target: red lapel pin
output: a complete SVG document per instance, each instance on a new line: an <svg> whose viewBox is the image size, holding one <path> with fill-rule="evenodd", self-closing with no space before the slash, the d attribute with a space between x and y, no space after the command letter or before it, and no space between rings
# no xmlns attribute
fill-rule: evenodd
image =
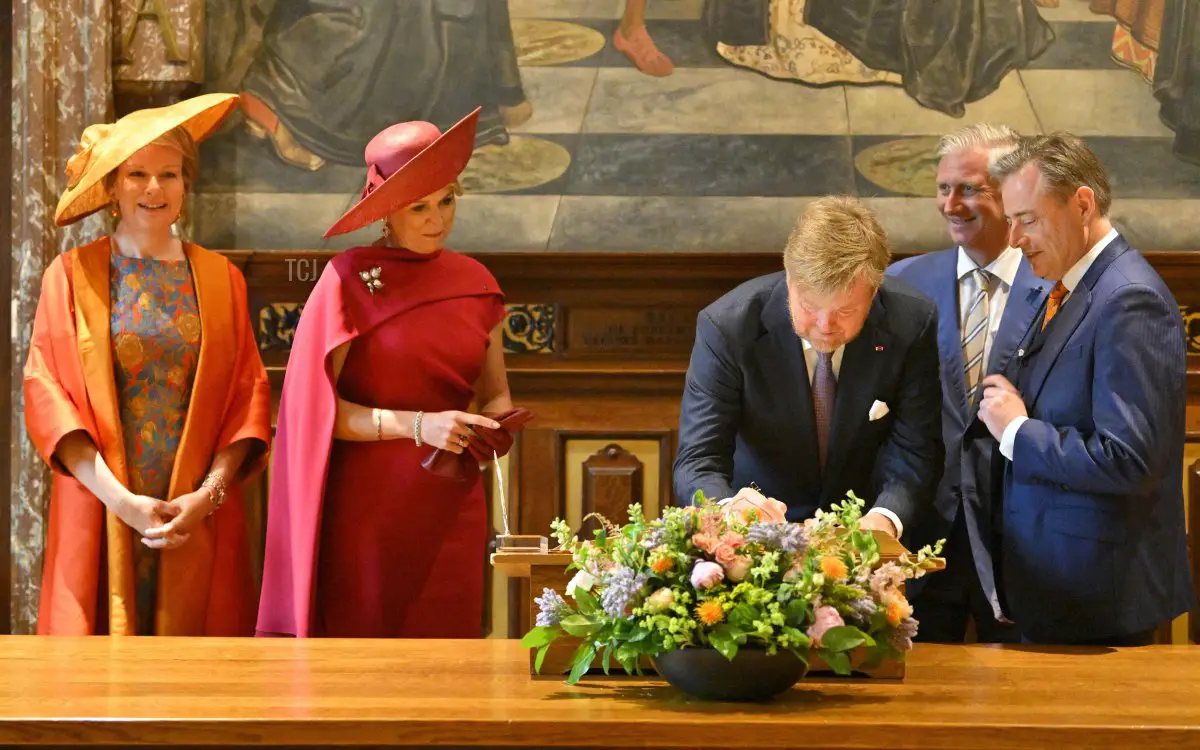
<svg viewBox="0 0 1200 750"><path fill-rule="evenodd" d="M884 347L882 345L878 345L874 348L876 352L880 352L884 351Z"/></svg>

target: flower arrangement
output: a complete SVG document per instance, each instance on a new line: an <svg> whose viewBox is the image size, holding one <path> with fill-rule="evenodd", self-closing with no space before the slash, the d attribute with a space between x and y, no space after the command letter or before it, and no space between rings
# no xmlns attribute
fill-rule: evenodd
<svg viewBox="0 0 1200 750"><path fill-rule="evenodd" d="M629 674L640 673L639 659L679 649L711 647L732 661L740 648L756 648L772 654L788 650L807 665L814 653L838 674L850 674L850 651L862 647L868 649L867 668L910 651L918 623L899 585L940 567L942 542L883 565L873 533L859 528L864 502L853 494L801 524L785 520L786 505L747 487L732 498L718 502L697 493L690 507L668 507L660 519L646 520L639 505L629 506L629 524L619 528L603 518L593 540L579 540L561 519L551 525L559 547L573 555L568 570L577 570L567 587L567 599L549 587L535 600L540 609L535 625L521 641L525 647L538 649L534 668L539 671L549 645L564 634L581 638L567 683L575 684L599 655L606 674L614 658Z"/></svg>

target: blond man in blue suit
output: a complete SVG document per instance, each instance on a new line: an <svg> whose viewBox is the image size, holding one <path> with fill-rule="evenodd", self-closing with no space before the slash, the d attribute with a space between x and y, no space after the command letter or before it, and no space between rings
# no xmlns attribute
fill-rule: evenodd
<svg viewBox="0 0 1200 750"><path fill-rule="evenodd" d="M1008 126L979 123L942 137L938 147L937 202L954 246L901 261L889 267L888 274L906 280L937 304L945 467L935 500L935 511L912 540L919 545L946 537L946 571L910 584L910 592L920 627L919 640L939 642L963 642L972 620L977 641L1007 642L1019 639L1005 606L1002 576L998 574L1001 525L999 482L1005 464L995 441L977 418L981 382L987 374L1002 371L1015 353L1021 338L1039 309L1047 284L1034 276L1019 250L1008 245L1008 228L998 183L988 174L989 162L996 154L1016 147L1020 136Z"/></svg>

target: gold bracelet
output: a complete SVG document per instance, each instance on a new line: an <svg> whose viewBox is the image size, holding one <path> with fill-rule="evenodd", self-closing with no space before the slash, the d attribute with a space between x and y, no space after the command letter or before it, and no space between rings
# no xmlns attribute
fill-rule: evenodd
<svg viewBox="0 0 1200 750"><path fill-rule="evenodd" d="M382 441L383 437L382 432L382 410L373 407L372 414L376 430L377 441Z"/></svg>
<svg viewBox="0 0 1200 750"><path fill-rule="evenodd" d="M202 482L201 488L207 488L210 492L210 500L214 507L214 511L220 508L224 501L227 488L226 480L221 475L214 473L209 473Z"/></svg>

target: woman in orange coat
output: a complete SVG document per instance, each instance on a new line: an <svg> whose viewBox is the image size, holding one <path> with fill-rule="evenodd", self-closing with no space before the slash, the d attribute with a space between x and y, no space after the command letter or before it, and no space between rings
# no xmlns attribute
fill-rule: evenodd
<svg viewBox="0 0 1200 750"><path fill-rule="evenodd" d="M114 234L56 257L44 275L24 381L26 425L40 453L54 470L38 625L39 634L251 635L256 617L255 595L239 485L265 465L269 438L270 390L251 329L243 274L224 257L177 238L172 230L197 173L197 145L238 105L235 95L209 94L166 107L133 112L115 123L86 128L78 152L68 163L69 187L57 206L56 223L62 227L107 206L120 221Z"/></svg>

